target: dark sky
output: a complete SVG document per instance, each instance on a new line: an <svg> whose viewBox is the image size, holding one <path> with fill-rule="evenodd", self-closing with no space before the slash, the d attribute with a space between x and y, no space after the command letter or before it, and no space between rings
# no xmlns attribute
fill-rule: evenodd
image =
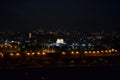
<svg viewBox="0 0 120 80"><path fill-rule="evenodd" d="M30 31L36 29L42 28L48 30L55 30L59 28L63 30L63 29L68 30L90 31L97 31L101 30L110 31L119 31L120 23L120 2L116 0L18 0L2 0L4 1L0 1L0 31L6 31L10 30L17 31Z"/></svg>

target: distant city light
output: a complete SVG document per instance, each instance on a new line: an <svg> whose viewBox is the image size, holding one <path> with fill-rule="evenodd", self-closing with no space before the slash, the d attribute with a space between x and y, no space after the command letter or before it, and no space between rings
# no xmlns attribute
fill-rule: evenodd
<svg viewBox="0 0 120 80"><path fill-rule="evenodd" d="M67 54L65 53L67 52L62 52L63 55Z"/></svg>
<svg viewBox="0 0 120 80"><path fill-rule="evenodd" d="M115 51L115 49L112 49L112 51Z"/></svg>
<svg viewBox="0 0 120 80"><path fill-rule="evenodd" d="M90 50L89 53L92 53Z"/></svg>
<svg viewBox="0 0 120 80"><path fill-rule="evenodd" d="M16 56L20 56L20 53L16 53Z"/></svg>
<svg viewBox="0 0 120 80"><path fill-rule="evenodd" d="M57 39L56 43L61 44L65 43L64 42L64 40L62 39Z"/></svg>
<svg viewBox="0 0 120 80"><path fill-rule="evenodd" d="M36 52L32 52L32 55L36 54L34 53Z"/></svg>
<svg viewBox="0 0 120 80"><path fill-rule="evenodd" d="M101 53L104 53L103 49L102 51L101 49Z"/></svg>
<svg viewBox="0 0 120 80"><path fill-rule="evenodd" d="M118 52L116 49L115 52Z"/></svg>
<svg viewBox="0 0 120 80"><path fill-rule="evenodd" d="M71 54L74 54L74 51L72 51Z"/></svg>
<svg viewBox="0 0 120 80"><path fill-rule="evenodd" d="M37 55L40 55L40 52L37 52Z"/></svg>
<svg viewBox="0 0 120 80"><path fill-rule="evenodd" d="M97 51L97 53L100 53L100 51Z"/></svg>
<svg viewBox="0 0 120 80"><path fill-rule="evenodd" d="M78 50L77 52L76 50L76 54L79 54Z"/></svg>
<svg viewBox="0 0 120 80"><path fill-rule="evenodd" d="M94 50L93 53L96 53Z"/></svg>
<svg viewBox="0 0 120 80"><path fill-rule="evenodd" d="M29 51L27 54L28 55L30 55Z"/></svg>
<svg viewBox="0 0 120 80"><path fill-rule="evenodd" d="M89 53L86 51L84 51L84 53Z"/></svg>
<svg viewBox="0 0 120 80"><path fill-rule="evenodd" d="M10 52L10 56L13 56L15 54L11 53Z"/></svg>
<svg viewBox="0 0 120 80"><path fill-rule="evenodd" d="M46 55L46 53L44 52L42 52L42 55Z"/></svg>

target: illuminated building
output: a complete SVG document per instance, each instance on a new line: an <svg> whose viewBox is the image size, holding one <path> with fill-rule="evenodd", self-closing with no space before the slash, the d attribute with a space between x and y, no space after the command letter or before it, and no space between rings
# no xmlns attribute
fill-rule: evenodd
<svg viewBox="0 0 120 80"><path fill-rule="evenodd" d="M32 33L29 33L29 38L32 38Z"/></svg>

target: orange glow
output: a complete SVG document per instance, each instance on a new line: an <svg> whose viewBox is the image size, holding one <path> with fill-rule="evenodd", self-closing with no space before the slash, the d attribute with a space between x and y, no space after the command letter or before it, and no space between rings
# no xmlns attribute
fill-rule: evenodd
<svg viewBox="0 0 120 80"><path fill-rule="evenodd" d="M90 50L89 53L92 53Z"/></svg>
<svg viewBox="0 0 120 80"><path fill-rule="evenodd" d="M93 53L96 53L94 50Z"/></svg>
<svg viewBox="0 0 120 80"><path fill-rule="evenodd" d="M107 52L109 51L105 50L106 53L109 53Z"/></svg>
<svg viewBox="0 0 120 80"><path fill-rule="evenodd" d="M71 54L74 54L74 51L72 51Z"/></svg>
<svg viewBox="0 0 120 80"><path fill-rule="evenodd" d="M32 52L32 56L33 55L36 53Z"/></svg>
<svg viewBox="0 0 120 80"><path fill-rule="evenodd" d="M109 54L110 53L113 51L109 50Z"/></svg>
<svg viewBox="0 0 120 80"><path fill-rule="evenodd" d="M18 53L16 53L16 56L20 56L20 54Z"/></svg>
<svg viewBox="0 0 120 80"><path fill-rule="evenodd" d="M65 53L67 52L62 52L63 55L67 54Z"/></svg>
<svg viewBox="0 0 120 80"><path fill-rule="evenodd" d="M103 51L102 49L101 53L105 52Z"/></svg>
<svg viewBox="0 0 120 80"><path fill-rule="evenodd" d="M97 53L100 53L100 51L97 51Z"/></svg>
<svg viewBox="0 0 120 80"><path fill-rule="evenodd" d="M89 53L86 51L84 51L84 53Z"/></svg>
<svg viewBox="0 0 120 80"><path fill-rule="evenodd" d="M15 54L11 53L10 52L10 56L13 56Z"/></svg>
<svg viewBox="0 0 120 80"><path fill-rule="evenodd" d="M0 55L4 54L0 52Z"/></svg>
<svg viewBox="0 0 120 80"><path fill-rule="evenodd" d="M44 52L42 52L42 55L46 55L46 53Z"/></svg>
<svg viewBox="0 0 120 80"><path fill-rule="evenodd" d="M40 55L40 52L37 52L38 55Z"/></svg>
<svg viewBox="0 0 120 80"><path fill-rule="evenodd" d="M3 58L3 53L0 53L0 57L1 55Z"/></svg>
<svg viewBox="0 0 120 80"><path fill-rule="evenodd" d="M115 49L112 49L112 51L115 51Z"/></svg>
<svg viewBox="0 0 120 80"><path fill-rule="evenodd" d="M118 52L116 49L115 52Z"/></svg>
<svg viewBox="0 0 120 80"><path fill-rule="evenodd" d="M9 47L12 48L12 46Z"/></svg>
<svg viewBox="0 0 120 80"><path fill-rule="evenodd" d="M77 52L76 50L76 54L79 54L78 50Z"/></svg>
<svg viewBox="0 0 120 80"><path fill-rule="evenodd" d="M30 55L29 51L27 54L28 55Z"/></svg>

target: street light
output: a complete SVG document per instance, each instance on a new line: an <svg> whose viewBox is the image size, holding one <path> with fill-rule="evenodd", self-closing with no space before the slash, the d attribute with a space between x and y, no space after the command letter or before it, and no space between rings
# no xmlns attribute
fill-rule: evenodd
<svg viewBox="0 0 120 80"><path fill-rule="evenodd" d="M18 53L16 53L16 56L20 56L20 54Z"/></svg>
<svg viewBox="0 0 120 80"><path fill-rule="evenodd" d="M112 51L115 51L115 49L112 49Z"/></svg>
<svg viewBox="0 0 120 80"><path fill-rule="evenodd" d="M29 56L30 54L28 51L27 55Z"/></svg>
<svg viewBox="0 0 120 80"><path fill-rule="evenodd" d="M32 55L36 54L34 53L36 52L32 52Z"/></svg>
<svg viewBox="0 0 120 80"><path fill-rule="evenodd" d="M102 51L101 49L101 53L104 53L103 49Z"/></svg>
<svg viewBox="0 0 120 80"><path fill-rule="evenodd" d="M40 52L37 52L37 55L40 55Z"/></svg>
<svg viewBox="0 0 120 80"><path fill-rule="evenodd" d="M97 53L100 53L100 51L97 51Z"/></svg>
<svg viewBox="0 0 120 80"><path fill-rule="evenodd" d="M13 56L15 54L11 53L10 52L10 56Z"/></svg>
<svg viewBox="0 0 120 80"><path fill-rule="evenodd" d="M116 49L115 52L118 52Z"/></svg>
<svg viewBox="0 0 120 80"><path fill-rule="evenodd" d="M67 54L65 53L67 52L62 52L63 55Z"/></svg>
<svg viewBox="0 0 120 80"><path fill-rule="evenodd" d="M109 53L113 52L111 51L113 50L109 50Z"/></svg>
<svg viewBox="0 0 120 80"><path fill-rule="evenodd" d="M72 51L71 54L74 54L74 51Z"/></svg>
<svg viewBox="0 0 120 80"><path fill-rule="evenodd" d="M105 50L106 53L109 53L107 52L109 51Z"/></svg>
<svg viewBox="0 0 120 80"><path fill-rule="evenodd" d="M93 53L96 53L94 50Z"/></svg>
<svg viewBox="0 0 120 80"><path fill-rule="evenodd" d="M46 53L44 52L42 52L42 55L46 55Z"/></svg>
<svg viewBox="0 0 120 80"><path fill-rule="evenodd" d="M92 53L90 50L89 53Z"/></svg>
<svg viewBox="0 0 120 80"><path fill-rule="evenodd" d="M76 54L79 54L78 50L77 52L76 50Z"/></svg>
<svg viewBox="0 0 120 80"><path fill-rule="evenodd" d="M86 51L84 51L84 53L89 53Z"/></svg>

